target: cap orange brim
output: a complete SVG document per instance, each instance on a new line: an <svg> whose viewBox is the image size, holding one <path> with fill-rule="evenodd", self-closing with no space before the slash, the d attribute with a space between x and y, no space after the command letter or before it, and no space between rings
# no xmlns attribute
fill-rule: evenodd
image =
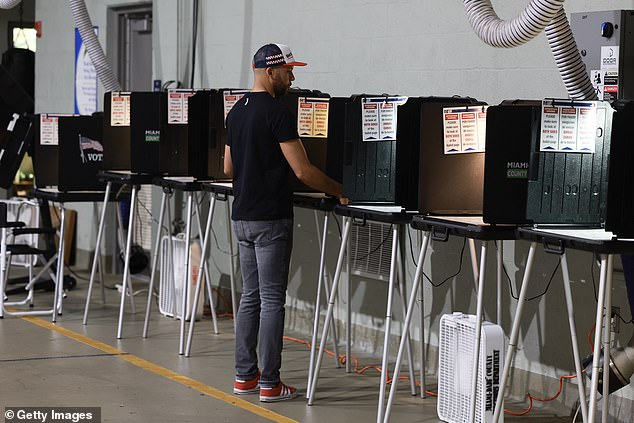
<svg viewBox="0 0 634 423"><path fill-rule="evenodd" d="M293 61L295 62L287 63L281 66L307 66L307 63L303 62Z"/></svg>

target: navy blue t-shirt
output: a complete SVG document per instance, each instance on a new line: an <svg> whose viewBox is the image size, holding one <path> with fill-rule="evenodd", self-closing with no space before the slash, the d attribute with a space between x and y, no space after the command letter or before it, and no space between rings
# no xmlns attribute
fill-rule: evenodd
<svg viewBox="0 0 634 423"><path fill-rule="evenodd" d="M293 195L289 180L289 176L292 171L281 150L279 143L299 138L295 119L286 106L266 92L250 92L235 104L227 116L227 143L230 147L233 166L233 185L234 199L232 213L232 220L271 220L293 217Z"/></svg>

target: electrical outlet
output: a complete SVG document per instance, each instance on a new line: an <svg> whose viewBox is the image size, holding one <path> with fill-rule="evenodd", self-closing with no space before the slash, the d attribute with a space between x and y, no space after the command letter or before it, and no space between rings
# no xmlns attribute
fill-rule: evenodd
<svg viewBox="0 0 634 423"><path fill-rule="evenodd" d="M620 315L620 307L616 306L612 306L611 319L611 330L614 334L619 333L620 329L620 320L617 315Z"/></svg>

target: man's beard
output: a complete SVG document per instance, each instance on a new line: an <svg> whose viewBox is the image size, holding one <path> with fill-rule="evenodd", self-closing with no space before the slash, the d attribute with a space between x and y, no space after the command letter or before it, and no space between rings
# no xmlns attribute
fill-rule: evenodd
<svg viewBox="0 0 634 423"><path fill-rule="evenodd" d="M289 87L288 87L285 85L277 85L272 88L274 88L274 92L276 97L282 96L286 94L287 94Z"/></svg>

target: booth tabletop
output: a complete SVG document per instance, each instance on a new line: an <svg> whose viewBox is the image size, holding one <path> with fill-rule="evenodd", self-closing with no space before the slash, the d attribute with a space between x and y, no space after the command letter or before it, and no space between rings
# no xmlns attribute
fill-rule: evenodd
<svg viewBox="0 0 634 423"><path fill-rule="evenodd" d="M435 238L440 237L445 239L449 235L454 235L481 240L512 240L517 239L517 225L495 225L484 223L481 215L459 216L433 216L417 215L412 218L411 226L416 229L431 232Z"/></svg>
<svg viewBox="0 0 634 423"><path fill-rule="evenodd" d="M124 184L143 185L151 185L158 174L139 173L128 171L105 170L97 172L97 177L100 181Z"/></svg>
<svg viewBox="0 0 634 423"><path fill-rule="evenodd" d="M351 217L355 223L360 222L364 224L366 220L392 224L405 224L410 223L411 219L418 212L414 211L407 211L399 206L360 205L335 205L334 212L339 215Z"/></svg>
<svg viewBox="0 0 634 423"><path fill-rule="evenodd" d="M104 199L105 191L58 191L57 189L41 188L36 188L31 191L32 196L39 199L62 203L69 202L102 202ZM116 201L115 193L111 193L109 201Z"/></svg>
<svg viewBox="0 0 634 423"><path fill-rule="evenodd" d="M293 195L293 202L294 206L304 208L329 212L334 210L335 206L339 203L336 198L329 196L324 193L314 192L295 192Z"/></svg>
<svg viewBox="0 0 634 423"><path fill-rule="evenodd" d="M532 228L527 227L518 229L518 238L530 241L543 243L544 247L547 251L562 254L565 248L594 252L602 254L634 254L634 239L619 239L611 232L595 228Z"/></svg>
<svg viewBox="0 0 634 423"><path fill-rule="evenodd" d="M232 181L200 181L202 190L204 191L227 195L233 195L233 186Z"/></svg>
<svg viewBox="0 0 634 423"><path fill-rule="evenodd" d="M165 176L155 178L153 182L155 185L170 189L174 189L182 191L201 191L201 182L192 177L183 176L181 177L173 177Z"/></svg>

